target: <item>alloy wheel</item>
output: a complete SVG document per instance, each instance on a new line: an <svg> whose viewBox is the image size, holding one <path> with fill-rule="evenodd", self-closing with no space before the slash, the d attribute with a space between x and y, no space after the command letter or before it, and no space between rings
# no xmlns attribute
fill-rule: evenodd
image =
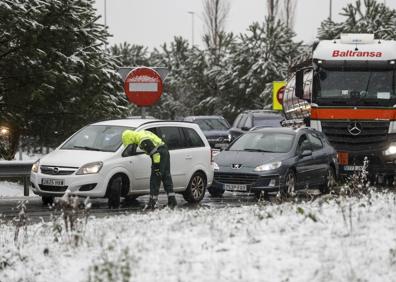
<svg viewBox="0 0 396 282"><path fill-rule="evenodd" d="M195 199L199 199L202 195L204 193L205 189L204 179L199 175L195 175L197 176L194 176L191 182L191 192L194 198Z"/></svg>

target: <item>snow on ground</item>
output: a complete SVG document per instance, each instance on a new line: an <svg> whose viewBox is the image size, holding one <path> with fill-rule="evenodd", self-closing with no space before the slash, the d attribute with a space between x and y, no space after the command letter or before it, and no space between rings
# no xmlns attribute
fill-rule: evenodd
<svg viewBox="0 0 396 282"><path fill-rule="evenodd" d="M63 225L62 221L36 224L28 226L27 233L20 231L19 239L14 243L15 227L8 223L3 223L0 232L0 281L84 281L395 281L396 273L396 199L394 193L373 193L369 197L338 200L322 198L313 202L274 204L260 204L251 206L215 209L207 208L170 210L166 209L148 213L140 213L96 219L90 217L81 244L76 247L71 244L64 232L60 239L55 235Z"/></svg>
<svg viewBox="0 0 396 282"><path fill-rule="evenodd" d="M23 184L21 184L17 182L4 181L0 181L0 198L11 197L20 197L24 196L24 191ZM30 196L36 196L30 189L29 197Z"/></svg>

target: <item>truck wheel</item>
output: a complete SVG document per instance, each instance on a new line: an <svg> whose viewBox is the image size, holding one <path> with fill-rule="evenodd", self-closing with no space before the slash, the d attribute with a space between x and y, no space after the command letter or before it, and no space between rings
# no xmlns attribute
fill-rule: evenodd
<svg viewBox="0 0 396 282"><path fill-rule="evenodd" d="M187 202L192 203L199 203L203 198L205 194L206 190L206 179L203 173L197 172L192 176L192 177L187 187L187 189L182 193L183 197Z"/></svg>
<svg viewBox="0 0 396 282"><path fill-rule="evenodd" d="M43 205L48 206L48 205L52 205L54 202L54 197L52 196L42 196L42 201Z"/></svg>
<svg viewBox="0 0 396 282"><path fill-rule="evenodd" d="M264 191L257 191L255 192L254 193L254 194L257 200L262 200L269 201L269 196L268 192Z"/></svg>
<svg viewBox="0 0 396 282"><path fill-rule="evenodd" d="M208 191L212 198L213 197L222 197L225 191L220 189L217 189L212 186L208 187Z"/></svg>
<svg viewBox="0 0 396 282"><path fill-rule="evenodd" d="M112 179L111 180L108 187L108 205L110 209L115 208L115 209L120 207L120 201L122 184L122 180L121 176L119 176Z"/></svg>
<svg viewBox="0 0 396 282"><path fill-rule="evenodd" d="M320 191L322 194L326 194L330 193L331 189L334 188L335 184L335 176L334 169L331 167L329 167L328 171L327 171L325 179L325 183L321 186L320 187Z"/></svg>

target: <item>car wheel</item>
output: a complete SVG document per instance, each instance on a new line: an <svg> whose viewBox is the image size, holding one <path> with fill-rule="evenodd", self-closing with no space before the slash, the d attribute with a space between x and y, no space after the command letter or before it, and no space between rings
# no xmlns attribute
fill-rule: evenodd
<svg viewBox="0 0 396 282"><path fill-rule="evenodd" d="M326 194L330 193L331 189L335 186L335 175L334 170L331 166L327 171L325 179L325 183L320 187L320 191L322 194Z"/></svg>
<svg viewBox="0 0 396 282"><path fill-rule="evenodd" d="M43 205L48 206L48 205L52 205L54 202L54 197L52 196L42 196L42 201Z"/></svg>
<svg viewBox="0 0 396 282"><path fill-rule="evenodd" d="M220 189L217 189L212 186L210 187L208 187L208 191L211 196L214 197L222 197L225 191Z"/></svg>
<svg viewBox="0 0 396 282"><path fill-rule="evenodd" d="M114 178L109 182L108 191L108 205L110 209L113 208L119 208L120 206L120 202L122 183L122 178L119 176Z"/></svg>
<svg viewBox="0 0 396 282"><path fill-rule="evenodd" d="M205 176L201 173L197 171L192 177L188 185L186 190L183 193L183 197L187 202L192 203L196 203L200 202L203 198L206 191L206 180Z"/></svg>
<svg viewBox="0 0 396 282"><path fill-rule="evenodd" d="M289 170L286 175L285 180L285 185L282 192L286 196L293 196L295 193L295 188L296 182L295 173L291 170Z"/></svg>

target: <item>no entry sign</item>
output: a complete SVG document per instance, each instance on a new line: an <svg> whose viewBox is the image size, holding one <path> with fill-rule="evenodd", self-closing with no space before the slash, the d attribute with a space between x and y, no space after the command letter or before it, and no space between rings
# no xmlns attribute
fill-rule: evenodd
<svg viewBox="0 0 396 282"><path fill-rule="evenodd" d="M124 82L124 91L126 94L129 101L139 106L150 106L156 103L160 98L162 94L163 89L163 85L162 80L159 74L154 70L150 68L146 67L137 67L130 71L127 76Z"/></svg>

